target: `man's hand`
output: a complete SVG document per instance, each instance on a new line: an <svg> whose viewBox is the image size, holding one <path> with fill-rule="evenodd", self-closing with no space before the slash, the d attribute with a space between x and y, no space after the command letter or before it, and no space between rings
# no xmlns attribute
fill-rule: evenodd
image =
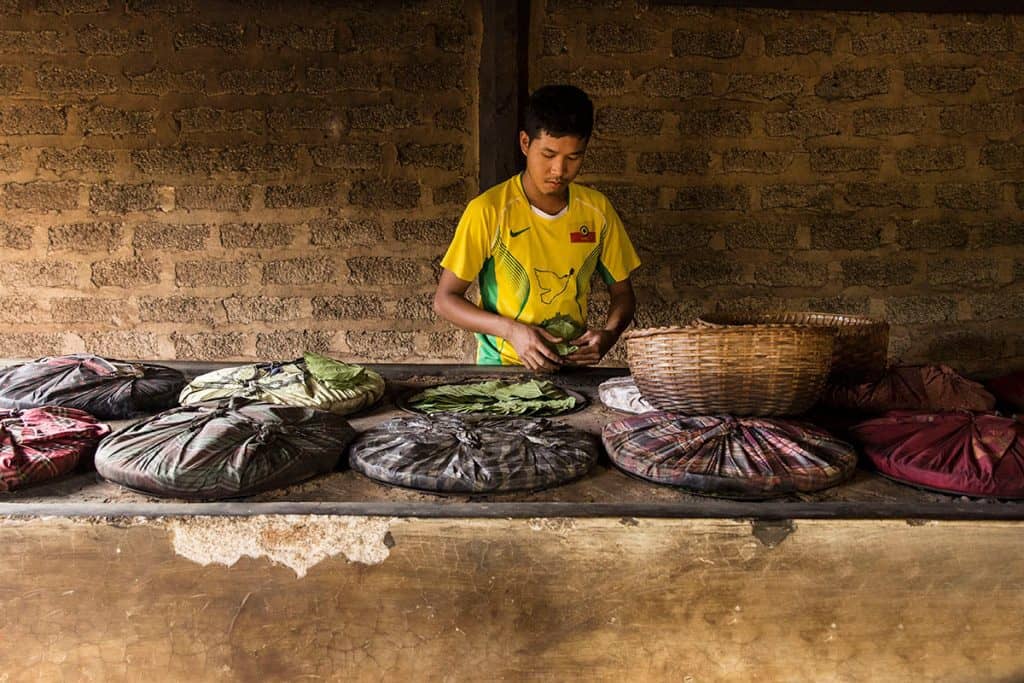
<svg viewBox="0 0 1024 683"><path fill-rule="evenodd" d="M579 349L566 357L566 360L575 365L593 365L599 362L615 343L616 339L612 332L605 330L588 329L585 333L570 342Z"/></svg>
<svg viewBox="0 0 1024 683"><path fill-rule="evenodd" d="M523 365L533 372L552 372L558 369L563 362L556 352L550 348L546 342L557 343L563 340L554 336L539 326L533 326L522 323L515 323L506 339L515 349Z"/></svg>

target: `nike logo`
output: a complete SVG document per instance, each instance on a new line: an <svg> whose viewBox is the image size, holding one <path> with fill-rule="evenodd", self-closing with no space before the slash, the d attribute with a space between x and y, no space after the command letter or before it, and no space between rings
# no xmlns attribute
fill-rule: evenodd
<svg viewBox="0 0 1024 683"><path fill-rule="evenodd" d="M510 231L510 236L514 238L529 230L531 226L527 226L527 227L522 229L518 231Z"/></svg>

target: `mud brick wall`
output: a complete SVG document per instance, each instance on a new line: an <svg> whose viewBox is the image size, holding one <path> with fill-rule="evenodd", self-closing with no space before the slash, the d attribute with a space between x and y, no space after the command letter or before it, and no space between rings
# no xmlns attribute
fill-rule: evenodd
<svg viewBox="0 0 1024 683"><path fill-rule="evenodd" d="M479 63L481 20L478 4L441 0L314 2L306 0L0 0L0 319L0 357L22 357L84 350L121 358L236 359L293 357L306 348L342 357L388 361L466 359L467 337L434 320L430 304L438 261L463 204L476 193L476 72Z"/></svg>
<svg viewBox="0 0 1024 683"><path fill-rule="evenodd" d="M597 106L596 133L580 180L606 191L623 215L645 263L638 275L641 325L671 324L707 310L803 308L884 316L893 324L890 354L908 361L941 360L982 375L1024 364L1024 17L851 13L666 7L626 0L549 0L534 7L531 85L568 80L592 92Z"/></svg>

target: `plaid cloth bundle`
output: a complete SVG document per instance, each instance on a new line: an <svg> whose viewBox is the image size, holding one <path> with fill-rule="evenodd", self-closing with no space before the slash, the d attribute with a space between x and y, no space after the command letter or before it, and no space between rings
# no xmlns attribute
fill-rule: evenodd
<svg viewBox="0 0 1024 683"><path fill-rule="evenodd" d="M435 492L474 493L541 489L569 481L585 474L598 458L599 448L595 438L584 431L545 419L473 417L450 414L431 416L412 416L395 418L359 436L350 449L349 463L352 469L381 482Z"/></svg>
<svg viewBox="0 0 1024 683"><path fill-rule="evenodd" d="M995 399L983 386L964 377L948 366L940 365L890 367L878 381L866 384L847 386L831 384L827 386L821 400L821 406L855 411L868 414L879 414L895 410L910 410L932 412L956 410L991 411L995 405Z"/></svg>
<svg viewBox="0 0 1024 683"><path fill-rule="evenodd" d="M944 492L981 497L1024 498L1024 423L994 414L975 414L963 411L928 414L916 412L894 411L882 417L863 422L851 430L855 439L862 443L866 455L881 473L902 482Z"/></svg>
<svg viewBox="0 0 1024 683"><path fill-rule="evenodd" d="M32 483L41 482L71 472L82 459L92 453L100 439L111 431L108 425L97 422L95 418L84 411L68 408L50 406L25 410L0 410L0 492L10 491Z"/></svg>
<svg viewBox="0 0 1024 683"><path fill-rule="evenodd" d="M334 469L355 432L345 419L334 414L309 408L258 403L236 398L229 401L211 402L175 408L134 424L112 435L101 444L95 456L96 470L107 480L160 496L210 500L250 495L274 488L288 486Z"/></svg>
<svg viewBox="0 0 1024 683"><path fill-rule="evenodd" d="M728 416L688 416L667 412L652 412L607 424L601 435L612 462L626 472L657 483L677 486L699 494L750 499L765 498L799 492L811 492L837 485L852 474L856 465L856 453L851 446L808 424L768 418L739 418Z"/></svg>

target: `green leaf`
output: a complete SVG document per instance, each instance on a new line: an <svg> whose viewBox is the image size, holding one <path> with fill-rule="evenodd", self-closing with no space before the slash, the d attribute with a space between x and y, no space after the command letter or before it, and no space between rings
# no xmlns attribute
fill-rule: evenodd
<svg viewBox="0 0 1024 683"><path fill-rule="evenodd" d="M559 355L564 356L576 352L579 347L569 343L581 335L586 328L567 315L561 314L541 323L542 327L551 334L562 339L556 343L548 343L549 347L553 348Z"/></svg>
<svg viewBox="0 0 1024 683"><path fill-rule="evenodd" d="M449 412L462 413L485 413L501 415L553 415L572 409L576 404L576 400L548 380L532 380L524 382L511 382L497 380L477 383L442 385L428 388L409 399L409 405L425 413Z"/></svg>
<svg viewBox="0 0 1024 683"><path fill-rule="evenodd" d="M358 384L361 377L364 373L364 367L357 365L344 363L313 352L304 352L303 358L310 373L319 381L329 386L336 388L350 387Z"/></svg>

